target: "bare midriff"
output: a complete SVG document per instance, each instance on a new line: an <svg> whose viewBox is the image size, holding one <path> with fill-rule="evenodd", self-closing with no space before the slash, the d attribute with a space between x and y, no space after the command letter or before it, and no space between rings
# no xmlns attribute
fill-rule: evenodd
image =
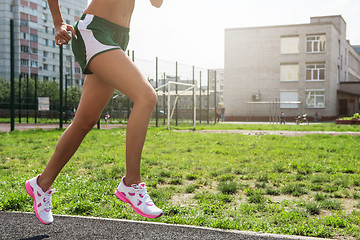
<svg viewBox="0 0 360 240"><path fill-rule="evenodd" d="M124 27L130 27L130 23L133 10L134 10L135 0L92 0L88 7L85 9L84 14L92 14Z"/></svg>

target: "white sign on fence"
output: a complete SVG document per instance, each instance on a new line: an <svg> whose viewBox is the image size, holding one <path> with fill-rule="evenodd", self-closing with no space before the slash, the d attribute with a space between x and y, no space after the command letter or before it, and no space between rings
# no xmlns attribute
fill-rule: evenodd
<svg viewBox="0 0 360 240"><path fill-rule="evenodd" d="M41 111L49 111L50 109L50 102L49 97L38 97L38 110Z"/></svg>

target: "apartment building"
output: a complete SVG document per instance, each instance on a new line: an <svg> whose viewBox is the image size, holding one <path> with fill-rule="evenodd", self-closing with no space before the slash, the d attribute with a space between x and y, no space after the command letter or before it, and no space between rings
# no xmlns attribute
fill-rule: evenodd
<svg viewBox="0 0 360 240"><path fill-rule="evenodd" d="M10 79L10 19L13 19L14 23L15 69L15 76L29 76L33 78L37 77L40 80L59 80L59 47L55 44L53 23L51 14L46 0L0 0L0 77ZM84 77L81 72L80 67L73 56L70 45L63 46L63 54L64 78L67 79L69 85L76 85L81 86ZM70 0L62 0L60 3L64 20L68 24L73 24L80 19L82 12L87 5L87 0L72 1Z"/></svg>
<svg viewBox="0 0 360 240"><path fill-rule="evenodd" d="M360 54L360 45L354 45L355 50Z"/></svg>
<svg viewBox="0 0 360 240"><path fill-rule="evenodd" d="M225 29L225 59L224 102L227 120L266 120L279 116L282 111L290 121L299 115L306 114L311 118L317 115L319 119L325 121L332 120L340 115L351 115L359 110L360 82L360 56L356 50L346 38L346 23L341 15L336 16L312 17L309 24Z"/></svg>

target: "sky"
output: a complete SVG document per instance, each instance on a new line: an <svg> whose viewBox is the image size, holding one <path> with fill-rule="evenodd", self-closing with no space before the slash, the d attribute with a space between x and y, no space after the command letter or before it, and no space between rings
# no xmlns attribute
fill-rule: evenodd
<svg viewBox="0 0 360 240"><path fill-rule="evenodd" d="M177 61L183 64L192 65L205 68L224 68L224 36L226 28L233 28L280 25L297 24L305 24L310 22L310 17L333 15L342 15L347 24L347 39L354 45L360 45L360 0L258 0L164 0L163 6L159 9L152 7L149 0L136 0L136 6L134 11L130 28L130 41L128 49L133 50L137 58L153 60L156 56L164 60Z"/></svg>

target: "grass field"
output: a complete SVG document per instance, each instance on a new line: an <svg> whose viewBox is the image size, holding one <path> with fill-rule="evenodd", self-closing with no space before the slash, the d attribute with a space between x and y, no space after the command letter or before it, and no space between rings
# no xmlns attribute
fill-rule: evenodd
<svg viewBox="0 0 360 240"><path fill-rule="evenodd" d="M142 176L155 203L164 210L164 216L153 221L272 233L335 238L360 239L360 137L345 135L339 136L317 135L308 135L301 137L290 137L270 135L262 136L250 136L235 134L208 134L168 131L163 128L149 128L142 161ZM58 191L53 198L53 212L57 214L81 215L140 220L146 220L133 212L130 207L116 198L114 192L125 171L125 129L92 130L73 158L58 177L53 186ZM24 182L40 173L44 168L62 132L58 130L45 131L38 130L10 133L0 133L0 211L33 211L32 201L25 191ZM332 125L294 126L262 125L255 126L243 125L238 126L218 124L214 126L198 126L199 129L259 128L280 127L289 130L297 130L302 127L332 131L359 131L357 127Z"/></svg>

